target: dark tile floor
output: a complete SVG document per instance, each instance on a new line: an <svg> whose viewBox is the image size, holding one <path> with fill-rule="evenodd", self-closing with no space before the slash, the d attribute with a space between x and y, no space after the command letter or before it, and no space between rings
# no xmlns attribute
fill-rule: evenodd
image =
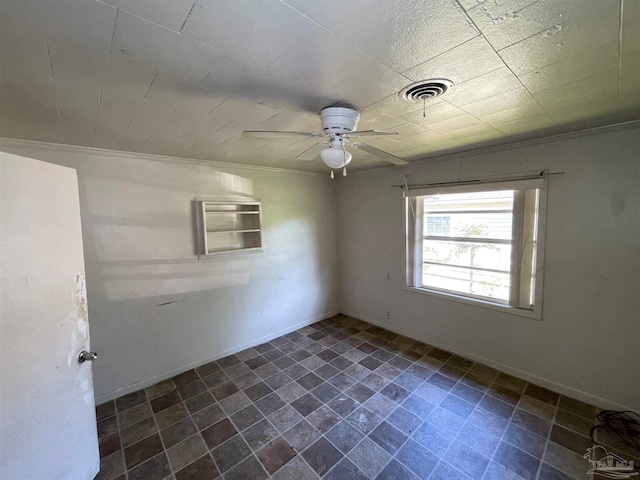
<svg viewBox="0 0 640 480"><path fill-rule="evenodd" d="M598 409L476 363L341 314L258 346L224 358L97 407L102 469L96 479L139 480L272 479L276 480L335 479L415 479L552 480L585 479L590 465L582 456L591 444L588 435Z"/></svg>

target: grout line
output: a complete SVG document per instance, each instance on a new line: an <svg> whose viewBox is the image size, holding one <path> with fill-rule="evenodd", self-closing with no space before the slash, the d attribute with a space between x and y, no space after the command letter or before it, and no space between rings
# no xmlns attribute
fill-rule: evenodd
<svg viewBox="0 0 640 480"><path fill-rule="evenodd" d="M151 405L151 402L146 393L146 389L143 389L147 403L151 412L152 417L157 430L157 434L160 439L161 443L163 447L163 452L162 452L165 456L168 464L171 475L175 475L172 464L171 464L168 453L168 450L162 437L160 429L156 419L155 414ZM141 463L140 465L150 460L156 456L154 456ZM128 469L127 474L128 476Z"/></svg>
<svg viewBox="0 0 640 480"><path fill-rule="evenodd" d="M119 414L119 410L117 406L116 399L113 399L114 409L117 424L118 428L118 434L120 442L121 449L120 449L122 460L123 469L125 477L125 479L128 479L128 471L126 465L126 461L124 453L125 449L122 441L120 421ZM117 478L117 474L113 479Z"/></svg>
<svg viewBox="0 0 640 480"><path fill-rule="evenodd" d="M122 442L121 430L119 417L115 399L113 400L114 410L114 415L116 420L117 430L121 448L120 453L122 459L122 463L125 476L125 479L128 479L128 475L126 467L126 463L124 455L124 446ZM112 478L115 479L120 475L118 474ZM102 458L99 459L102 460Z"/></svg>

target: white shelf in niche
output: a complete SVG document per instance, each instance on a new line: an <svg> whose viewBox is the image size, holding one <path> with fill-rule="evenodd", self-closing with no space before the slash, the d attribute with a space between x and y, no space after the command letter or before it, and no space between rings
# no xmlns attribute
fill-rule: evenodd
<svg viewBox="0 0 640 480"><path fill-rule="evenodd" d="M196 199L197 227L197 241L199 257L203 257L227 253L262 251L261 210L261 202L257 201L240 202L228 201L213 201Z"/></svg>

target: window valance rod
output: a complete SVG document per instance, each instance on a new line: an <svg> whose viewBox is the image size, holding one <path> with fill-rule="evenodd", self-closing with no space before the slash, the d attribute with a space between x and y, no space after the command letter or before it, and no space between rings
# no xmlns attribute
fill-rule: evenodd
<svg viewBox="0 0 640 480"><path fill-rule="evenodd" d="M566 172L550 172L547 170L543 170L536 173L531 173L526 175L512 176L507 177L501 176L495 176L481 177L474 179L443 182L438 182L419 184L405 184L391 185L392 188L410 189L434 187L468 185L471 184L492 183L509 182L523 180L531 180L550 177L556 175L562 175Z"/></svg>

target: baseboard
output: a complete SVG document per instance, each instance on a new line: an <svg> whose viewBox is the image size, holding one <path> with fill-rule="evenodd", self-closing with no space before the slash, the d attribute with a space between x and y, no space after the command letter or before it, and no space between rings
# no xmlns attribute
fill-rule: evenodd
<svg viewBox="0 0 640 480"><path fill-rule="evenodd" d="M417 338L415 335L396 327L367 317L356 312L350 312L343 309L340 313L367 322L398 334L406 336L429 344L444 350L491 367L508 374L522 379L552 391L596 406L602 409L623 410L627 410L636 411L636 409L571 387L510 366L451 346L440 343L429 338Z"/></svg>
<svg viewBox="0 0 640 480"><path fill-rule="evenodd" d="M146 388L159 382L173 377L182 373L210 362L261 344L304 327L334 316L340 313L338 309L314 317L308 320L301 322L251 341L217 353L212 356L177 368L145 379L140 381L98 396L95 399L95 404L98 405L133 392Z"/></svg>

